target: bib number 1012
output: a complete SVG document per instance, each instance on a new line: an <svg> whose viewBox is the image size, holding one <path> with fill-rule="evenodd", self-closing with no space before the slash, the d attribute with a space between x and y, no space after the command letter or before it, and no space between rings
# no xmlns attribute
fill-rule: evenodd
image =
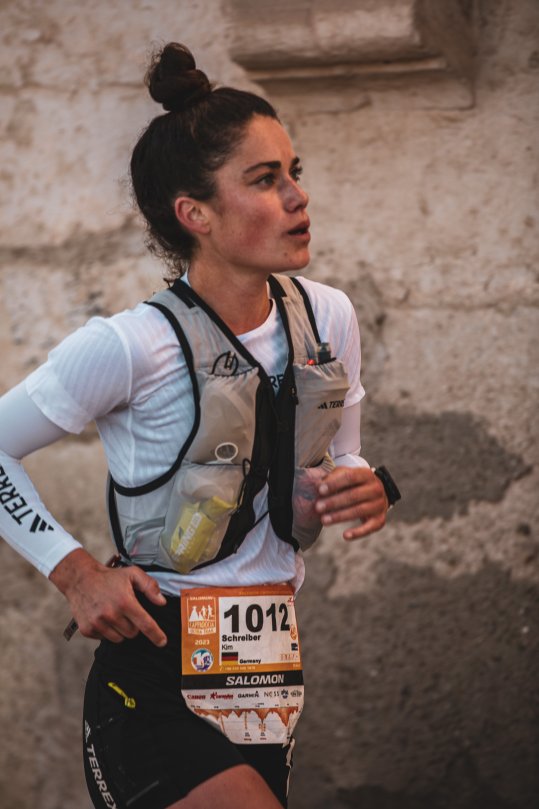
<svg viewBox="0 0 539 809"><path fill-rule="evenodd" d="M258 633L262 631L264 626L265 620L269 619L271 623L271 631L275 632L280 631L290 631L290 626L288 620L288 606L284 603L277 604L273 603L264 611L261 605L257 603L253 603L248 605L245 611L245 624L246 628L249 632ZM239 604L234 603L223 614L223 618L231 618L231 633L240 633L240 611Z"/></svg>

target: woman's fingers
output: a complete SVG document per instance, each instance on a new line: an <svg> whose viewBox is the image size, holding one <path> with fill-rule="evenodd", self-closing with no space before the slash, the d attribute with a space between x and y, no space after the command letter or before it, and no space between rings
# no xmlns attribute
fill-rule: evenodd
<svg viewBox="0 0 539 809"><path fill-rule="evenodd" d="M167 643L167 637L156 622L141 605L135 595L135 589L141 592L155 603L162 605L166 604L166 599L160 592L157 582L136 566L113 570L107 570L108 587L106 597L102 598L95 618L100 636L115 642L128 638L133 638L140 632L159 648Z"/></svg>
<svg viewBox="0 0 539 809"><path fill-rule="evenodd" d="M126 569L130 572L130 577L134 587L148 599L158 606L162 606L166 604L166 598L161 592L157 581L146 573L140 568L134 566Z"/></svg>
<svg viewBox="0 0 539 809"><path fill-rule="evenodd" d="M126 614L136 628L158 647L166 646L167 638L156 622L140 604L134 595L129 610ZM151 577L140 568L134 566L124 569L129 573L131 585L156 605L163 607L166 603L166 599L161 592L157 581Z"/></svg>
<svg viewBox="0 0 539 809"><path fill-rule="evenodd" d="M91 637L100 640L105 639L114 643L121 643L126 637L123 632L116 629L105 620L99 620L95 622L95 628ZM84 634L88 637L88 633Z"/></svg>
<svg viewBox="0 0 539 809"><path fill-rule="evenodd" d="M141 605L136 596L135 589L142 593L156 605L166 605L166 599L160 592L157 582L138 567L111 568L101 564L82 549L77 549L62 560L52 573L51 578L60 591L64 593L71 606L73 616L84 636L97 639L104 638L113 642L119 642L125 638L131 638L142 632L151 642L160 647L167 643L167 638L156 622Z"/></svg>
<svg viewBox="0 0 539 809"><path fill-rule="evenodd" d="M385 516L381 518L377 517L370 518L359 525L346 529L343 534L344 539L348 541L351 540L362 538L383 528L385 524Z"/></svg>
<svg viewBox="0 0 539 809"><path fill-rule="evenodd" d="M381 512L377 501L373 503L369 502L356 504L352 504L346 507L340 508L335 508L329 512L321 514L321 520L324 525L328 525L343 522L347 522L358 519L364 522L372 517L375 517Z"/></svg>
<svg viewBox="0 0 539 809"><path fill-rule="evenodd" d="M319 495L315 507L323 524L327 525L344 522L360 521L359 525L347 529L344 534L345 539L353 539L365 536L383 527L388 506L387 499L382 483L370 469L363 467L356 468L340 467L330 473L319 487Z"/></svg>

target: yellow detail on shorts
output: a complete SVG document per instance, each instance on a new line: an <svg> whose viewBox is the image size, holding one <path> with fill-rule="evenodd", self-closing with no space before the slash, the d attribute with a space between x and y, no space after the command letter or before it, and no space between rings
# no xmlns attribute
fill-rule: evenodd
<svg viewBox="0 0 539 809"><path fill-rule="evenodd" d="M113 682L109 682L108 685L111 688L121 696L124 698L125 707L132 709L136 708L136 701L134 698L128 697L125 693L117 684Z"/></svg>

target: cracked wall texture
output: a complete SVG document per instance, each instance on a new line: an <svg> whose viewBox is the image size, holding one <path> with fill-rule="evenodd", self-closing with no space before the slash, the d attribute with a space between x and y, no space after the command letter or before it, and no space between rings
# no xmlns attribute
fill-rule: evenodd
<svg viewBox="0 0 539 809"><path fill-rule="evenodd" d="M539 7L536 0L479 0L465 5L472 16L478 51L473 106L452 109L447 103L407 104L408 94L361 91L356 105L310 92L309 102L296 108L283 101L284 118L304 163L313 227L311 277L345 288L356 306L362 334L365 400L362 432L365 457L394 471L405 497L382 533L355 544L345 544L336 531L327 531L307 557L307 580L299 600L308 689L307 706L299 727L290 809L531 809L539 804L539 657L536 416L538 400L538 244ZM0 217L0 393L41 363L52 346L94 314L108 314L146 297L161 285L162 269L145 253L142 228L132 209L126 179L129 154L138 134L156 110L140 83L152 43L174 39L188 43L212 78L252 88L246 73L229 59L230 21L220 0L179 3L168 0L6 1L0 4L0 186L4 203ZM12 809L85 809L88 805L78 753L81 699L93 645L77 636L67 648L60 634L69 614L61 598L41 577L2 543L0 718L4 743L0 752L0 806ZM109 554L104 504L105 463L92 427L81 435L29 458L26 464L51 511L100 559Z"/></svg>

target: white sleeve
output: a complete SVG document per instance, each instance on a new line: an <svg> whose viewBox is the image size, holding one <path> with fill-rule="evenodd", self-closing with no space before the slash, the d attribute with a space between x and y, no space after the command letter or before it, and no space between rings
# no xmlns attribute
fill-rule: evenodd
<svg viewBox="0 0 539 809"><path fill-rule="evenodd" d="M330 454L334 459L336 466L369 467L369 463L360 455L361 447L360 429L361 409L361 405L359 401L355 404L344 408L342 412L342 420L341 425L330 447Z"/></svg>
<svg viewBox="0 0 539 809"><path fill-rule="evenodd" d="M335 355L342 359L347 370L350 386L342 413L341 426L328 451L338 466L369 467L369 463L360 455L361 445L360 432L361 410L361 401L366 393L361 382L361 344L359 327L356 314L352 303L345 293L340 290L301 277L300 281L307 291L312 304L315 317L322 339L328 339Z"/></svg>
<svg viewBox="0 0 539 809"><path fill-rule="evenodd" d="M25 384L28 393L41 412L51 421L69 433L80 433L87 424L119 407L126 405L130 398L133 380L132 359L125 336L112 319L94 318L71 334L49 353L48 360L27 377Z"/></svg>
<svg viewBox="0 0 539 809"><path fill-rule="evenodd" d="M312 280L298 275L298 280L305 289L310 300L318 329L322 341L329 341L332 353L343 361L349 377L350 387L345 400L345 408L356 404L361 401L365 394L360 375L361 363L361 348L360 331L356 313L352 302L342 290Z"/></svg>
<svg viewBox="0 0 539 809"><path fill-rule="evenodd" d="M346 303L348 307L348 321L343 317L342 322L343 330L341 334L339 354L343 359L349 378L350 388L346 396L345 403L345 409L358 405L365 395L365 391L361 382L361 343L359 326L354 308L351 302L346 297Z"/></svg>
<svg viewBox="0 0 539 809"><path fill-rule="evenodd" d="M81 546L52 516L45 507L20 461L22 457L51 443L66 435L65 431L47 419L26 392L25 384L22 383L0 398L0 533L10 545L44 574L48 576L60 561L72 551Z"/></svg>

